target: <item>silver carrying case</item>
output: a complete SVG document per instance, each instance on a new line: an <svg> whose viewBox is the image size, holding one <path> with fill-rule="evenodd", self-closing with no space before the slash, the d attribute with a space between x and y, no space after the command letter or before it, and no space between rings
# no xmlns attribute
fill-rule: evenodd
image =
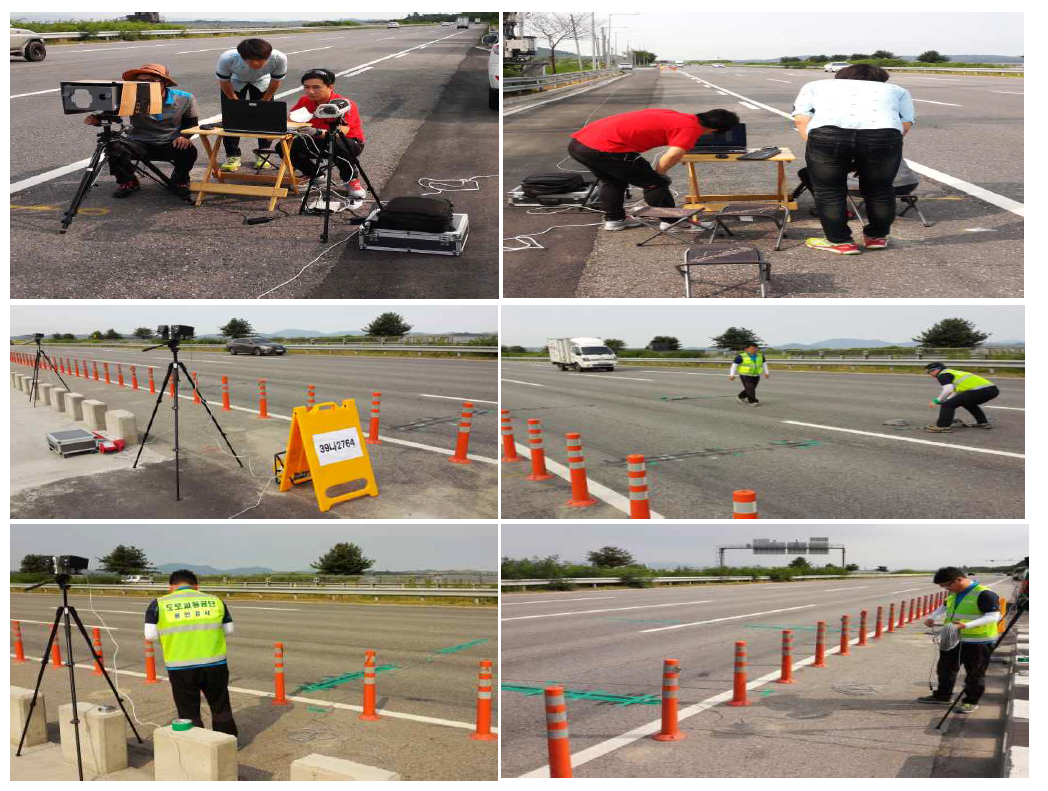
<svg viewBox="0 0 1048 791"><path fill-rule="evenodd" d="M467 240L469 231L468 214L453 213L452 218L452 230L443 232L402 231L377 228L374 223L379 209L372 212L361 226L359 234L359 249L364 250L379 250L457 256L461 255Z"/></svg>

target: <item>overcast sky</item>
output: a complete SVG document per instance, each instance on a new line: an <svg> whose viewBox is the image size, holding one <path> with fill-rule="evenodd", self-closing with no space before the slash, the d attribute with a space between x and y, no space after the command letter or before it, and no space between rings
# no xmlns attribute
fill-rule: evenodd
<svg viewBox="0 0 1048 791"><path fill-rule="evenodd" d="M1005 13L985 12L976 13L912 12L889 9L873 13L840 11L830 12L757 12L757 4L748 4L749 12L723 13L699 7L692 13L636 13L636 4L623 5L613 18L613 31L618 33L618 51L625 52L628 40L633 49L645 49L664 59L768 59L796 55L869 53L882 48L899 55L917 55L932 48L944 54L1023 55L1023 14L1016 12ZM602 11L596 11L596 27L608 27L608 5L602 5ZM575 51L574 42L566 39L557 49ZM589 29L589 12L578 12L582 23ZM581 42L583 54L591 52L588 42Z"/></svg>
<svg viewBox="0 0 1048 791"><path fill-rule="evenodd" d="M704 567L716 565L716 546L748 543L756 537L785 541L821 536L829 537L831 545L844 544L848 561L869 569L885 564L891 569L911 568L932 569L947 565L1004 565L1029 555L1029 533L1027 525L997 524L988 529L986 525L909 525L801 524L786 526L749 524L745 527L702 524L689 525L660 523L656 528L639 530L635 525L574 524L569 527L548 524L505 524L502 528L502 555L515 558L558 555L564 560L585 562L587 552L609 545L629 550L639 562L650 565L668 563ZM727 563L774 565L777 559L791 560L793 556L756 556L748 551L739 550L727 553ZM840 561L839 551L822 560L821 556L807 556L810 562Z"/></svg>
<svg viewBox="0 0 1048 791"><path fill-rule="evenodd" d="M221 569L263 565L276 571L310 570L308 565L338 542L358 543L367 557L375 559L375 570L457 569L496 570L498 548L497 527L493 524L331 524L313 521L306 524L274 524L254 525L224 522L220 524L139 525L11 524L11 567L16 569L25 554L75 555L94 559L105 555L118 544L132 545L144 550L153 565L172 563L206 564Z"/></svg>
<svg viewBox="0 0 1048 791"><path fill-rule="evenodd" d="M384 311L399 312L416 332L496 332L497 324L497 307L462 304L434 306L410 304L363 304L345 302L335 305L326 305L309 302L275 305L255 302L243 305L233 304L168 303L158 302L135 304L112 303L93 305L62 304L58 309L55 305L16 305L11 308L11 336L39 332L49 335L57 331L77 334L112 328L125 334L140 326L155 327L161 324L182 324L195 326L197 335L212 334L234 317L248 320L259 334L286 329L303 329L327 332L361 329Z"/></svg>
<svg viewBox="0 0 1048 791"><path fill-rule="evenodd" d="M503 305L501 344L544 347L547 338L584 336L622 339L631 347L642 348L656 335L676 336L683 346L708 346L711 338L731 326L741 326L752 330L768 344L809 343L835 338L851 338L892 342L907 341L943 318L960 317L974 322L980 330L992 333L990 342L1025 340L1024 309L1020 306L923 305L919 306L872 305L794 305L784 306L754 305L712 305L706 301L695 305L615 305L611 306L576 304L569 309L563 306Z"/></svg>

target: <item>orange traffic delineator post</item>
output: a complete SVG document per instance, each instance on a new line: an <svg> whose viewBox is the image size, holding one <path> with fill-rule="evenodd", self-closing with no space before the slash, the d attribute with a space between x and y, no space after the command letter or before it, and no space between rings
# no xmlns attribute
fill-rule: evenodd
<svg viewBox="0 0 1048 791"><path fill-rule="evenodd" d="M889 606L889 610L887 622L887 632L892 633L895 631L894 618L894 610L895 606L893 602Z"/></svg>
<svg viewBox="0 0 1048 791"><path fill-rule="evenodd" d="M101 630L97 626L92 629L93 646L96 657L93 675L104 675L102 666L103 656L102 649Z"/></svg>
<svg viewBox="0 0 1048 791"><path fill-rule="evenodd" d="M653 739L659 741L678 741L686 738L686 734L679 729L678 722L679 675L680 671L678 659L665 659L663 668L661 729L658 734L653 735Z"/></svg>
<svg viewBox="0 0 1048 791"><path fill-rule="evenodd" d="M63 358L59 357L59 362L58 366L60 373L64 374L68 373L65 368L65 362Z"/></svg>
<svg viewBox="0 0 1048 791"><path fill-rule="evenodd" d="M787 684L791 684L796 683L793 677L792 670L792 647L793 631L789 629L782 630L782 652L780 678L774 683Z"/></svg>
<svg viewBox="0 0 1048 791"><path fill-rule="evenodd" d="M259 419L269 419L266 386L266 379L262 379L258 381L259 393Z"/></svg>
<svg viewBox="0 0 1048 791"><path fill-rule="evenodd" d="M911 598L909 605L909 610L907 623L912 623L915 619L915 599Z"/></svg>
<svg viewBox="0 0 1048 791"><path fill-rule="evenodd" d="M148 369L149 391L151 395L155 394L155 387L153 367L149 365Z"/></svg>
<svg viewBox="0 0 1048 791"><path fill-rule="evenodd" d="M27 662L25 657L21 631L19 621L12 621L12 633L15 651L15 657L14 662L18 664Z"/></svg>
<svg viewBox="0 0 1048 791"><path fill-rule="evenodd" d="M818 621L817 624L815 654L812 667L819 668L827 667L825 660L826 621Z"/></svg>
<svg viewBox="0 0 1048 791"><path fill-rule="evenodd" d="M733 491L733 519L759 519L757 510L756 493L754 490L745 489Z"/></svg>
<svg viewBox="0 0 1048 791"><path fill-rule="evenodd" d="M860 614L860 622L857 646L867 646L867 620L868 614L866 610L862 610Z"/></svg>
<svg viewBox="0 0 1048 791"><path fill-rule="evenodd" d="M627 468L630 514L630 519L651 519L650 513L649 492L646 477L646 462L643 454L628 454L627 459Z"/></svg>
<svg viewBox="0 0 1048 791"><path fill-rule="evenodd" d="M544 689L549 768L550 778L573 778L566 704L563 686L551 686Z"/></svg>
<svg viewBox="0 0 1048 791"><path fill-rule="evenodd" d="M79 378L81 376L79 360L74 357L75 371L75 377Z"/></svg>
<svg viewBox="0 0 1048 791"><path fill-rule="evenodd" d="M455 454L447 459L451 462L459 464L471 464L472 462L467 456L473 416L474 406L473 402L463 402L458 429Z"/></svg>
<svg viewBox="0 0 1048 791"><path fill-rule="evenodd" d="M193 394L193 404L200 404L201 401L199 393L197 372L193 370L192 374Z"/></svg>
<svg viewBox="0 0 1048 791"><path fill-rule="evenodd" d="M581 433L567 433L565 437L570 480L572 492L571 497L566 505L570 507L586 507L594 505L597 501L589 495L587 478L584 458L582 454Z"/></svg>
<svg viewBox="0 0 1048 791"><path fill-rule="evenodd" d="M878 605L877 610L875 632L873 639L881 639L883 634L883 607Z"/></svg>
<svg viewBox="0 0 1048 791"><path fill-rule="evenodd" d="M177 374L177 371L171 371L172 374L169 379L169 390L168 397L174 399L176 393L175 382Z"/></svg>
<svg viewBox="0 0 1048 791"><path fill-rule="evenodd" d="M284 647L282 642L274 642L275 654L274 653L275 666L274 670L275 676L275 696L270 705L279 706L291 705L286 696L284 664Z"/></svg>
<svg viewBox="0 0 1048 791"><path fill-rule="evenodd" d="M103 362L104 372L104 378L106 385L111 384L110 374L109 367L109 362Z"/></svg>
<svg viewBox="0 0 1048 791"><path fill-rule="evenodd" d="M117 363L118 375L118 385L123 388L125 384L123 375L122 364Z"/></svg>
<svg viewBox="0 0 1048 791"><path fill-rule="evenodd" d="M62 666L62 661L59 643L56 634L56 638L52 644L51 664L55 666Z"/></svg>
<svg viewBox="0 0 1048 791"><path fill-rule="evenodd" d="M363 707L363 713L358 716L358 720L373 721L380 719L376 711L377 690L376 692L375 650L365 650L365 664L363 682L364 686Z"/></svg>
<svg viewBox="0 0 1048 791"><path fill-rule="evenodd" d="M526 476L526 480L537 481L550 479L554 476L547 471L545 463L545 455L542 436L541 421L537 419L528 419L528 441L531 458L531 473Z"/></svg>
<svg viewBox="0 0 1048 791"><path fill-rule="evenodd" d="M841 619L841 635L839 656L850 656L849 619L849 615L843 615Z"/></svg>
<svg viewBox="0 0 1048 791"><path fill-rule="evenodd" d="M92 366L94 381L99 381L97 361L92 360Z"/></svg>
<svg viewBox="0 0 1048 791"><path fill-rule="evenodd" d="M367 444L382 444L379 436L380 426L380 413L381 391L376 391L371 393L372 398L371 402L369 432L365 442Z"/></svg>
<svg viewBox="0 0 1048 791"><path fill-rule="evenodd" d="M517 453L516 446L512 424L512 418L509 410L504 409L500 411L500 428L503 445L503 456L501 460L504 463L525 461L525 459Z"/></svg>
<svg viewBox="0 0 1048 791"><path fill-rule="evenodd" d="M307 407L311 408L315 406L315 386L311 384L307 386Z"/></svg>
<svg viewBox="0 0 1048 791"><path fill-rule="evenodd" d="M898 629L902 629L905 624L905 600L902 600L899 605L899 614L898 621L896 627Z"/></svg>
<svg viewBox="0 0 1048 791"><path fill-rule="evenodd" d="M154 646L153 642L149 640L144 640L145 652L145 658L146 674L145 683L150 684L159 683L156 674L156 667Z"/></svg>
<svg viewBox="0 0 1048 791"><path fill-rule="evenodd" d="M222 411L231 411L228 382L228 376L222 376Z"/></svg>
<svg viewBox="0 0 1048 791"><path fill-rule="evenodd" d="M468 735L471 740L490 741L496 741L498 737L491 731L493 675L492 670L492 662L488 660L481 660L478 673L476 720L476 729Z"/></svg>
<svg viewBox="0 0 1048 791"><path fill-rule="evenodd" d="M733 706L748 706L752 704L747 697L747 673L746 668L748 664L747 660L746 641L736 641L735 646L735 652L733 682L733 699L726 705Z"/></svg>
<svg viewBox="0 0 1048 791"><path fill-rule="evenodd" d="M136 369L135 364L130 366L131 375L132 389L135 390L139 390L138 385Z"/></svg>

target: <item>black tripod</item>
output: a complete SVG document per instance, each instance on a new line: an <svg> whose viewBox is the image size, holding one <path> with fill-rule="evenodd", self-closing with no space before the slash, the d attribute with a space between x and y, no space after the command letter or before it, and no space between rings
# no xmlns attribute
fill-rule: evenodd
<svg viewBox="0 0 1048 791"><path fill-rule="evenodd" d="M62 219L60 233L65 234L80 208L82 203L102 172L102 165L109 156L109 147L120 136L112 131L112 124L121 122L119 117L102 114L98 117L102 128L98 134L96 148L86 168L72 200ZM149 160L140 160L134 166L135 172L152 180L161 186L171 188L171 181Z"/></svg>
<svg viewBox="0 0 1048 791"><path fill-rule="evenodd" d="M321 155L326 156L323 193L324 199L323 207L319 210L324 214L323 228L320 238L321 242L327 242L329 237L329 225L332 212L331 201L334 161L336 154L336 139L343 143L349 157L338 156L349 161L354 170L365 182L379 209L383 209L381 201L369 178L361 165L357 156L351 153L351 148L344 134L339 128L340 118L331 119L324 138L324 150ZM307 202L320 172L315 172L310 179L299 210L300 215L305 212Z"/></svg>
<svg viewBox="0 0 1048 791"><path fill-rule="evenodd" d="M32 380L29 395L30 402L35 408L37 392L39 381L39 374L41 367L41 360L46 361L46 368L54 372L67 390L70 389L47 354L42 348L41 341L42 336L34 338L37 347L33 370Z"/></svg>
<svg viewBox="0 0 1048 791"><path fill-rule="evenodd" d="M92 657L101 671L137 740L141 744L142 740L130 717L118 692L105 668L102 658L95 651L86 629L74 607L68 604L68 592L70 585L70 574L57 574L53 582L59 586L62 592L62 605L57 608L47 643L41 658L41 665L27 717L23 728L16 755L20 756L37 701L44 674L48 664L52 646L56 639L60 622L64 623L64 629L72 708L72 723L74 727L79 780L84 781L75 675L75 664L72 652L72 637L71 620L75 623L87 646ZM52 583L45 581L24 589L28 591Z"/></svg>
<svg viewBox="0 0 1048 791"><path fill-rule="evenodd" d="M167 346L173 354L173 361L168 364L167 371L157 396L157 400L132 468L136 468L147 440L158 409L165 395L169 381L173 381L172 409L174 413L174 445L175 459L176 501L180 500L180 453L179 430L179 369L184 373L194 392L199 395L199 391L189 371L178 358L179 346L179 339L173 338L164 343L144 349L143 352L151 351L162 346ZM201 395L199 399L212 422L241 468L245 467L212 412L205 398Z"/></svg>

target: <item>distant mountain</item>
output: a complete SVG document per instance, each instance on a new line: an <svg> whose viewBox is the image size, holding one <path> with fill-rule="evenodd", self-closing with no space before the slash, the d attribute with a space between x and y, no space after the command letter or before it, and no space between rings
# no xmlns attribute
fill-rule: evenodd
<svg viewBox="0 0 1048 791"><path fill-rule="evenodd" d="M846 338L835 338L807 344L797 343L780 344L778 343L770 344L771 348L782 349L837 349L860 348L876 348L893 346L912 347L918 346L917 342L909 341L889 342L877 340Z"/></svg>
<svg viewBox="0 0 1048 791"><path fill-rule="evenodd" d="M227 569L219 569L208 565L179 563L167 563L158 565L155 572L169 574L177 570L187 569L199 575L241 575L274 573L273 569L262 567L247 567Z"/></svg>
<svg viewBox="0 0 1048 791"><path fill-rule="evenodd" d="M998 63L1007 65L1024 63L1024 57L1020 56L949 54L950 61L957 63ZM776 64L780 63L780 58L770 58L766 59L734 59L726 62L745 63L763 63ZM896 55L896 58L909 61L917 61L917 55ZM945 67L949 67L950 63L940 64ZM826 53L810 53L816 55ZM807 54L799 57L809 57Z"/></svg>

